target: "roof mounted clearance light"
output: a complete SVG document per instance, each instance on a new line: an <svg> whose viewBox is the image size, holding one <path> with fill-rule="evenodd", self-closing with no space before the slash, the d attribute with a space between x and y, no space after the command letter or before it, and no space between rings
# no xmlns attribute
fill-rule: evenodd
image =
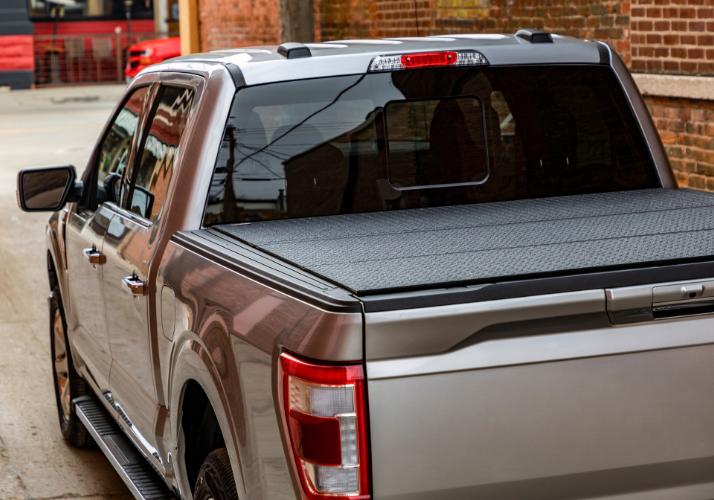
<svg viewBox="0 0 714 500"><path fill-rule="evenodd" d="M470 66L485 65L489 64L485 57L481 53L474 50L461 50L457 51L441 51L408 53L404 54L384 55L376 56L370 63L368 72L382 72L431 67L466 66Z"/></svg>

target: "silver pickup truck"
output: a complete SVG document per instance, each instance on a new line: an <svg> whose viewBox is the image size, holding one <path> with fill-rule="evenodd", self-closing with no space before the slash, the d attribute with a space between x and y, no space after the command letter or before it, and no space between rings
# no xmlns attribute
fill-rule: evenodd
<svg viewBox="0 0 714 500"><path fill-rule="evenodd" d="M677 188L650 115L622 61L604 44L524 29L513 35L481 34L279 45L191 55L148 68L133 81L104 130L80 179L72 166L21 171L17 194L22 209L53 211L47 230L50 324L57 405L62 434L74 447L97 443L137 498L357 500L635 498L713 498L714 490L714 195Z"/></svg>

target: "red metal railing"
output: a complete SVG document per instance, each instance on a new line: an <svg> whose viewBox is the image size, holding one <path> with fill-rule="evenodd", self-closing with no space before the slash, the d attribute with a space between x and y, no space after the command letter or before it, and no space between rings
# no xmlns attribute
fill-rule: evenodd
<svg viewBox="0 0 714 500"><path fill-rule="evenodd" d="M166 33L156 33L144 32L128 34L123 32L112 34L72 35L34 35L35 83L41 85L55 85L85 83L120 82L124 81L124 70L129 46L140 41L166 37Z"/></svg>

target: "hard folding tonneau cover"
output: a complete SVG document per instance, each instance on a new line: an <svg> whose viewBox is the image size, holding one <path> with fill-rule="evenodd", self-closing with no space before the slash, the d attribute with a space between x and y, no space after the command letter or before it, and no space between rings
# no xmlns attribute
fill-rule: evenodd
<svg viewBox="0 0 714 500"><path fill-rule="evenodd" d="M519 280L705 261L714 256L714 194L676 189L650 189L469 205L308 218L216 226L218 230L359 295Z"/></svg>

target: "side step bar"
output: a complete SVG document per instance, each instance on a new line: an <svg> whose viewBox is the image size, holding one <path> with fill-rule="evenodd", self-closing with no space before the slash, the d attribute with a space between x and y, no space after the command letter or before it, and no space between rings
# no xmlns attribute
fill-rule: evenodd
<svg viewBox="0 0 714 500"><path fill-rule="evenodd" d="M172 499L176 498L163 481L134 447L104 408L90 396L83 396L73 400L78 417L133 495L140 500L147 500Z"/></svg>

